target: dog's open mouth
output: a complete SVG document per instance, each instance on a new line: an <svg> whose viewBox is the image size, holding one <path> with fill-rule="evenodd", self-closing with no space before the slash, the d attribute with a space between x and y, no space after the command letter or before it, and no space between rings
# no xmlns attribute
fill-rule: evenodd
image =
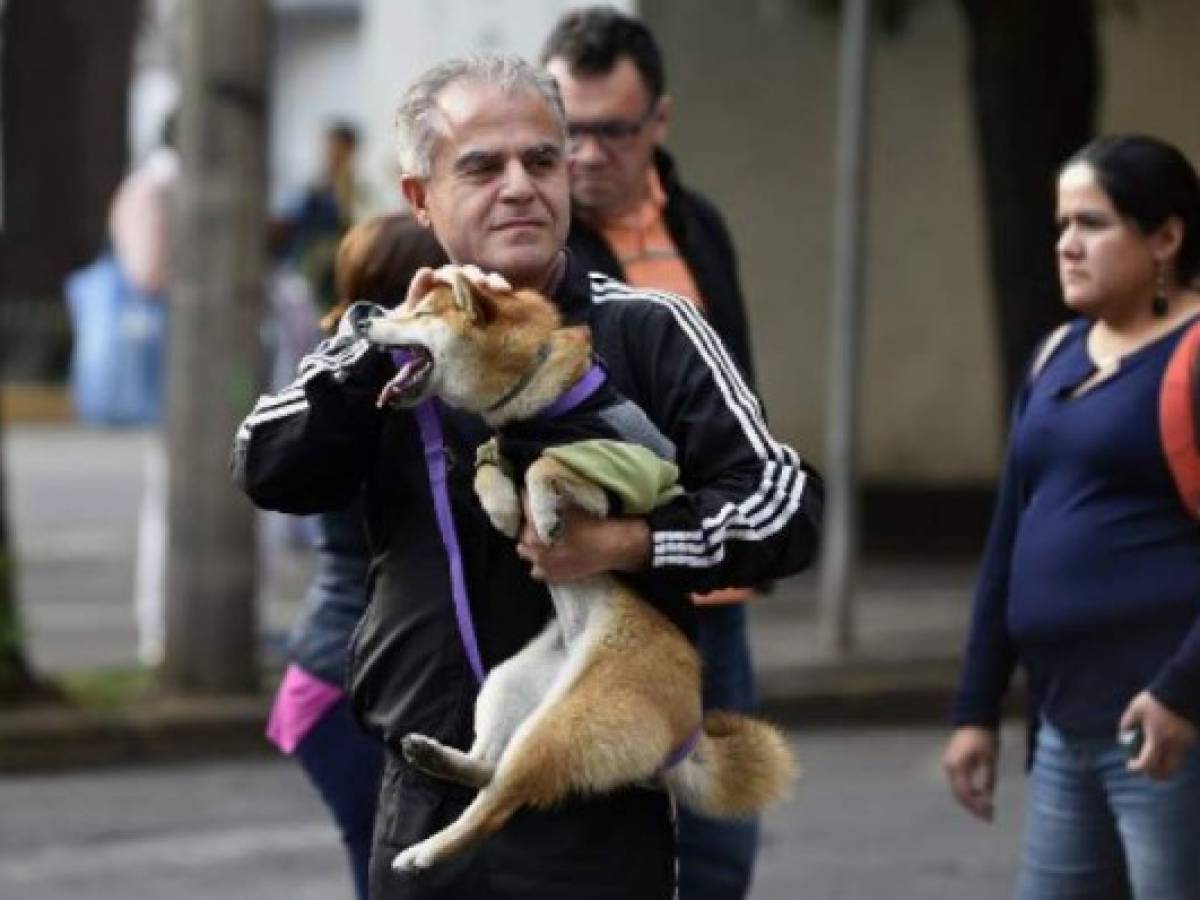
<svg viewBox="0 0 1200 900"><path fill-rule="evenodd" d="M433 358L428 349L420 345L415 344L393 347L391 353L398 371L382 388L377 403L378 407L407 406L416 403L422 396L426 385L433 370Z"/></svg>

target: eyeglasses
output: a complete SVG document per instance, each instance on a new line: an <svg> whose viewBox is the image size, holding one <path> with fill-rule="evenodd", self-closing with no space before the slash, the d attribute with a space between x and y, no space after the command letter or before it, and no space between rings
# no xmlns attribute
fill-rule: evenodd
<svg viewBox="0 0 1200 900"><path fill-rule="evenodd" d="M600 120L587 122L568 122L568 145L576 145L589 136L600 143L610 147L618 147L626 144L639 134L654 117L658 109L658 104L654 102L639 119L632 121L617 119Z"/></svg>

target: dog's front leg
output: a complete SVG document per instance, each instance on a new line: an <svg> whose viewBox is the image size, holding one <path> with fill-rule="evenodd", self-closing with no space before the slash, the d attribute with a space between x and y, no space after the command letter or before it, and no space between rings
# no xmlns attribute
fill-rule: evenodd
<svg viewBox="0 0 1200 900"><path fill-rule="evenodd" d="M477 465L474 483L474 490L491 522L500 532L513 539L517 536L521 521L521 510L515 484L498 463L482 462Z"/></svg>
<svg viewBox="0 0 1200 900"><path fill-rule="evenodd" d="M547 544L553 544L562 538L563 527L561 513L564 503L570 503L597 517L606 517L609 513L608 497L602 488L579 475L560 461L550 456L540 456L530 467L526 475L526 485L532 523L540 539Z"/></svg>

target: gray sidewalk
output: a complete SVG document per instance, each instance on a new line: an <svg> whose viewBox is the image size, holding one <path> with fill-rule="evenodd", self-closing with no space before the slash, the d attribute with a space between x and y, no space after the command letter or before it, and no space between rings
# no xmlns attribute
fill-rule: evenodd
<svg viewBox="0 0 1200 900"><path fill-rule="evenodd" d="M10 514L18 552L20 594L32 660L40 671L53 675L95 668L136 668L136 639L132 600L138 517L145 453L156 437L151 431L90 429L61 421L37 424L9 421L5 435ZM815 576L809 574L786 580L752 603L752 638L765 712L800 728L807 722L919 719L936 720L944 717L968 614L972 561L867 561L858 574L857 652L837 660L822 648L817 626ZM0 714L0 769L267 749L260 735L269 697L264 695L230 700L166 700L119 712L25 711ZM283 548L266 555L259 598L265 662L277 662L279 640L295 612L308 575L310 560L306 552Z"/></svg>

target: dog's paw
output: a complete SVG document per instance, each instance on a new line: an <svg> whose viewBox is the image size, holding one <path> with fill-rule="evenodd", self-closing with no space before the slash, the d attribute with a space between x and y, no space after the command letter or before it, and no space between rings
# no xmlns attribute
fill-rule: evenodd
<svg viewBox="0 0 1200 900"><path fill-rule="evenodd" d="M477 469L475 481L475 491L486 514L495 528L511 539L516 539L521 523L521 509L514 483L495 465L483 465Z"/></svg>
<svg viewBox="0 0 1200 900"><path fill-rule="evenodd" d="M560 506L557 496L549 493L539 493L535 495L531 492L529 500L531 521L535 531L542 542L548 545L553 545L561 541L565 533L565 525L560 510Z"/></svg>
<svg viewBox="0 0 1200 900"><path fill-rule="evenodd" d="M401 742L401 749L405 760L415 767L431 775L440 775L445 771L443 747L438 741L425 735L414 733L404 737Z"/></svg>
<svg viewBox="0 0 1200 900"><path fill-rule="evenodd" d="M565 533L565 525L557 510L548 515L532 515L531 519L537 536L544 544L552 546L561 541Z"/></svg>
<svg viewBox="0 0 1200 900"><path fill-rule="evenodd" d="M393 872L404 875L415 875L427 870L435 864L436 859L428 840L416 844L399 853L394 859L391 865Z"/></svg>

